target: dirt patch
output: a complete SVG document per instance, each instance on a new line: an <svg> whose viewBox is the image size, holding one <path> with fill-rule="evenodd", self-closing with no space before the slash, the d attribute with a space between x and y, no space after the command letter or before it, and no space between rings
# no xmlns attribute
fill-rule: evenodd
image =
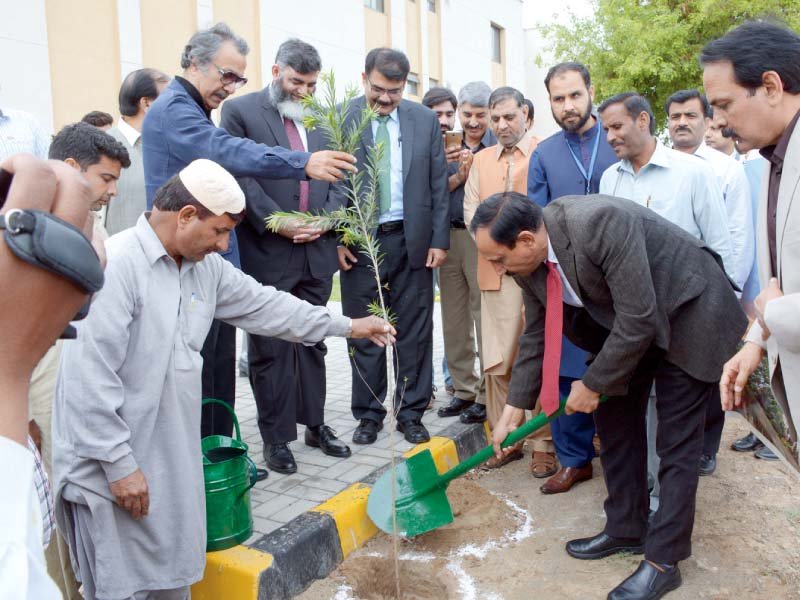
<svg viewBox="0 0 800 600"><path fill-rule="evenodd" d="M396 600L395 573L393 561L383 556L364 556L341 569L339 576L344 580L345 588L350 588L351 596L362 600ZM444 568L446 562L442 559L430 560L420 559L400 560L401 598L412 600L436 600L449 597L447 578Z"/></svg>

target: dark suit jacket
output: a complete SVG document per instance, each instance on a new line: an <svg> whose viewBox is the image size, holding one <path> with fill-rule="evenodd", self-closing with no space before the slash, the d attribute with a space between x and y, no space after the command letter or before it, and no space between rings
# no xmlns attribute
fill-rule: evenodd
<svg viewBox="0 0 800 600"><path fill-rule="evenodd" d="M447 168L440 126L434 112L418 103L402 100L398 108L403 167L403 190L404 232L406 247L411 267L417 269L425 267L428 248L449 249L450 228L449 211L449 195L447 181ZM365 170L367 151L374 144L372 130L369 125L363 132L361 142L356 152L359 170ZM354 100L346 123L353 123L365 106L365 99L362 95Z"/></svg>
<svg viewBox="0 0 800 600"><path fill-rule="evenodd" d="M718 257L700 241L650 210L628 200L598 195L594 196L566 196L544 208L543 217L550 242L567 279L581 299L585 311L564 305L564 332L572 342L596 355L582 379L586 386L597 392L611 396L625 395L634 370L646 351L653 345L665 352L665 358L696 379L707 382L719 381L723 364L733 353L747 326L747 321ZM524 291L526 326L520 340L519 357L513 369L508 401L512 406L531 408L539 394L543 354L546 295L546 268L542 265L530 275L515 278Z"/></svg>
<svg viewBox="0 0 800 600"><path fill-rule="evenodd" d="M243 270L265 284L275 284L283 275L295 245L291 240L267 230L265 219L274 212L297 210L299 201L299 182L295 179L269 179L258 177L236 177L245 194L247 210L245 219L237 228ZM222 107L221 126L234 136L244 137L268 146L290 148L282 117L272 103L267 89L226 101ZM313 242L305 244L311 273L316 278L329 278L338 268L335 234L329 232ZM341 207L344 199L333 194L329 183L321 181L310 181L309 212L333 211ZM320 130L307 131L308 152L314 152L325 148L326 143Z"/></svg>

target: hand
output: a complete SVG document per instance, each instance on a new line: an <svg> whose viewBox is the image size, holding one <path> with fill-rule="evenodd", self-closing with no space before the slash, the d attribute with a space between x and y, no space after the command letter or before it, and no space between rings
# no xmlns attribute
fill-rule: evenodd
<svg viewBox="0 0 800 600"><path fill-rule="evenodd" d="M445 147L445 156L447 162L454 162L459 160L462 151L461 147L457 145Z"/></svg>
<svg viewBox="0 0 800 600"><path fill-rule="evenodd" d="M285 226L278 231L279 235L291 240L296 244L313 242L326 232L320 228L305 226L299 222L295 221Z"/></svg>
<svg viewBox="0 0 800 600"><path fill-rule="evenodd" d="M355 339L368 339L380 347L382 347L393 344L395 341L396 330L389 322L375 316L370 316L357 319L352 319L352 326L351 337Z"/></svg>
<svg viewBox="0 0 800 600"><path fill-rule="evenodd" d="M28 434L32 439L40 454L42 453L42 432L37 422L33 419L31 419L28 424Z"/></svg>
<svg viewBox="0 0 800 600"><path fill-rule="evenodd" d="M430 268L436 268L440 266L444 261L447 255L447 251L442 249L434 248L429 248L425 267Z"/></svg>
<svg viewBox="0 0 800 600"><path fill-rule="evenodd" d="M763 331L762 336L764 340L768 339L771 334L765 322L764 317L766 306L770 301L783 296L783 292L780 288L777 278L771 278L767 287L758 295L754 301L754 307L757 319Z"/></svg>
<svg viewBox="0 0 800 600"><path fill-rule="evenodd" d="M469 150L464 150L460 152L459 163L459 167L458 172L460 177L465 183L467 179L473 162L474 154Z"/></svg>
<svg viewBox="0 0 800 600"><path fill-rule="evenodd" d="M358 263L357 257L345 246L338 246L337 248L338 258L340 270L344 271L348 271L352 268L352 264Z"/></svg>
<svg viewBox="0 0 800 600"><path fill-rule="evenodd" d="M501 448L502 442L506 439L510 432L519 427L524 419L524 410L512 406L507 404L504 408L501 416L495 425L492 432L492 441L496 457L499 459L503 458L504 453L510 451L510 447L505 449Z"/></svg>
<svg viewBox="0 0 800 600"><path fill-rule="evenodd" d="M330 182L335 182L344 178L345 174L343 171L355 173L358 171L355 165L357 161L356 157L350 154L344 152L327 150L312 153L305 167L305 172L310 179L315 179Z"/></svg>
<svg viewBox="0 0 800 600"><path fill-rule="evenodd" d="M569 415L578 412L587 413L589 414L595 411L599 404L600 394L586 387L581 380L577 380L572 383L570 393L565 406L565 414Z"/></svg>
<svg viewBox="0 0 800 600"><path fill-rule="evenodd" d="M763 349L755 343L747 342L723 367L722 375L719 383L721 403L723 410L732 410L743 405L742 393L750 376L758 367L763 357Z"/></svg>
<svg viewBox="0 0 800 600"><path fill-rule="evenodd" d="M126 477L109 484L110 489L120 507L130 512L133 519L138 520L147 515L149 511L149 494L147 482L141 470L138 469Z"/></svg>

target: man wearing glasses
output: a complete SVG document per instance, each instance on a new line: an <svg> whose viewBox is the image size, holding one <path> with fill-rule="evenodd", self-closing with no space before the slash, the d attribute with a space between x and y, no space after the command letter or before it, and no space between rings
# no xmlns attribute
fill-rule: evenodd
<svg viewBox="0 0 800 600"><path fill-rule="evenodd" d="M345 153L332 151L302 152L257 143L249 139L230 135L226 130L215 126L210 115L224 100L248 82L244 75L249 44L222 22L208 29L199 31L190 38L181 56L182 76L176 76L149 109L142 128L142 147L148 211L151 207L157 189L195 159L209 159L219 164L236 177L251 176L281 179L316 179L333 182L343 177L343 170L355 171L355 157ZM217 398L233 405L235 389L235 328L215 320L203 349L203 396ZM230 420L212 419L214 412L206 411L202 427L204 435L232 433ZM235 236L231 231L229 248L222 255L236 266L240 267L238 247Z"/></svg>

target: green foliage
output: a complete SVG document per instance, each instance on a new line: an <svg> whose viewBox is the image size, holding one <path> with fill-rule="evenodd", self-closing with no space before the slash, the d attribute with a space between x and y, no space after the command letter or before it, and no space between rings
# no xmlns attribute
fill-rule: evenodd
<svg viewBox="0 0 800 600"><path fill-rule="evenodd" d="M591 72L597 102L621 92L636 91L648 98L654 109L658 129L665 126L664 102L675 91L702 86L702 74L698 61L700 51L704 45L748 19L771 17L785 22L796 29L800 26L800 3L796 0L593 0L595 11L594 18L580 18L572 14L567 25L556 24L542 26L538 29L551 43L555 61L576 60L585 63Z"/></svg>

